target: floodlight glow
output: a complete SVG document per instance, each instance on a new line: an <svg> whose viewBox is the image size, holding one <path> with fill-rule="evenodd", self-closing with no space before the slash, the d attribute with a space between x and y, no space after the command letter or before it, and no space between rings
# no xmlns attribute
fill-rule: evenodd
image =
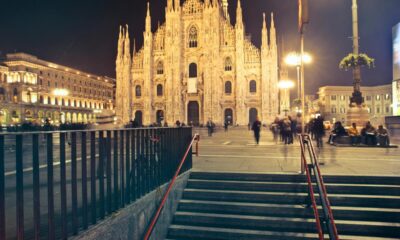
<svg viewBox="0 0 400 240"><path fill-rule="evenodd" d="M283 89L289 89L294 87L294 82L289 80L282 80L278 82L278 88Z"/></svg>
<svg viewBox="0 0 400 240"><path fill-rule="evenodd" d="M55 89L54 88L53 93L56 97L57 96L63 97L68 96L69 92L67 89L57 89L59 88Z"/></svg>
<svg viewBox="0 0 400 240"><path fill-rule="evenodd" d="M301 57L299 53L293 52L291 53L290 53L286 56L285 61L286 64L294 66L300 66L301 62ZM303 56L303 63L308 64L312 62L312 58L310 54L306 53L304 53Z"/></svg>

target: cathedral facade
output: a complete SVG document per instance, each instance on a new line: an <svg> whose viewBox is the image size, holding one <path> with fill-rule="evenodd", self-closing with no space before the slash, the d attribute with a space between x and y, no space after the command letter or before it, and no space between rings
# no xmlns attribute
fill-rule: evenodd
<svg viewBox="0 0 400 240"><path fill-rule="evenodd" d="M279 103L278 94L278 54L273 14L271 14L271 24L268 32L265 13L263 17L262 42L260 49L253 45L245 33L240 0L238 0L235 26L231 24L228 9L228 0L187 0L181 5L179 0L166 0L166 21L153 33L151 29L151 16L148 4L143 45L138 52L134 44L132 55L128 27L120 29L116 67L116 113L119 123L126 123L135 118L139 124L147 125L157 122L167 122L170 126L178 120L187 124L204 124L210 119L218 125L228 121L232 124L246 125L257 117L264 122L273 120L278 114Z"/></svg>

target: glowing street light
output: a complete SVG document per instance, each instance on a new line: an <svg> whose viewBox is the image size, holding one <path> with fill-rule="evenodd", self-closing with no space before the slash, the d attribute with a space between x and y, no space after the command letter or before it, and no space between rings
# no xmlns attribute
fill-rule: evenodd
<svg viewBox="0 0 400 240"><path fill-rule="evenodd" d="M280 107L285 114L285 117L290 108L290 98L289 89L293 88L294 86L294 82L290 80L280 80L278 83L278 88L282 90L280 96Z"/></svg>
<svg viewBox="0 0 400 240"><path fill-rule="evenodd" d="M312 58L310 54L306 53L303 54L303 57L301 57L301 54L297 52L290 52L285 58L285 63L290 66L295 66L297 70L297 85L298 83L297 92L297 98L300 99L300 84L301 86L300 79L300 71L302 60L303 62L303 64L309 64L312 62Z"/></svg>
<svg viewBox="0 0 400 240"><path fill-rule="evenodd" d="M65 97L69 95L69 91L67 89L57 88L55 89L54 89L52 93L53 93L54 96L59 97ZM66 122L65 121L65 117L63 116L62 109L62 100L59 105L60 107L60 123Z"/></svg>

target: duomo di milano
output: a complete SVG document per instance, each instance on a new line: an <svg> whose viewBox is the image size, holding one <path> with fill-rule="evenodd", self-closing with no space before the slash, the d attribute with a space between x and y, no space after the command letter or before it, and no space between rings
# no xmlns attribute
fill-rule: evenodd
<svg viewBox="0 0 400 240"><path fill-rule="evenodd" d="M258 116L263 122L270 121L278 115L278 54L273 16L272 13L270 28L268 33L265 15L263 21L261 50L254 46L246 35L240 0L237 5L235 26L231 25L228 10L228 0L187 0L181 5L179 0L166 0L166 22L158 27L154 34L151 30L151 15L148 5L145 26L143 47L137 52L134 45L133 54L131 55L128 27L120 31L116 64L116 115L120 123L126 123L135 118L139 124L148 125L157 122L166 121L170 126L178 120L187 124L205 124L209 118L218 125L228 121L233 124L246 125Z"/></svg>

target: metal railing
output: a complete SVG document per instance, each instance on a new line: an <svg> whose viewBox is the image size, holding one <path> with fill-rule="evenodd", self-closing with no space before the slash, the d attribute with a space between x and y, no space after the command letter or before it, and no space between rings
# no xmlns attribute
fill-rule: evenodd
<svg viewBox="0 0 400 240"><path fill-rule="evenodd" d="M320 240L324 240L324 230L326 230L329 236L329 240L339 240L338 234L327 193L325 185L320 170L318 161L312 141L309 135L305 135L299 134L299 140L301 148L302 171L304 166L307 178L310 205L312 205L316 222L317 229ZM317 186L320 201L322 208L322 217L320 218L314 194L314 191L312 183L312 178L313 176ZM309 162L307 161L306 150L309 154ZM322 227L321 223L323 224L324 228Z"/></svg>
<svg viewBox="0 0 400 240"><path fill-rule="evenodd" d="M144 129L130 129L44 132L0 134L0 239L66 239L111 214L136 200L172 179L183 155L192 138L192 128L148 128ZM192 159L191 154L182 166L181 173L189 170L192 166Z"/></svg>
<svg viewBox="0 0 400 240"><path fill-rule="evenodd" d="M189 155L190 157L193 153L194 154L198 155L198 143L200 139L200 135L196 134L195 134L190 143L187 147L185 153L180 162L171 181L170 182L166 191L164 194L160 204L151 220L151 222L146 230L143 240L148 240L149 239L158 220L162 210L166 202L170 192L174 184L177 177L181 171L182 166L184 165L186 160ZM191 150L194 143L196 143L196 152L189 154Z"/></svg>

